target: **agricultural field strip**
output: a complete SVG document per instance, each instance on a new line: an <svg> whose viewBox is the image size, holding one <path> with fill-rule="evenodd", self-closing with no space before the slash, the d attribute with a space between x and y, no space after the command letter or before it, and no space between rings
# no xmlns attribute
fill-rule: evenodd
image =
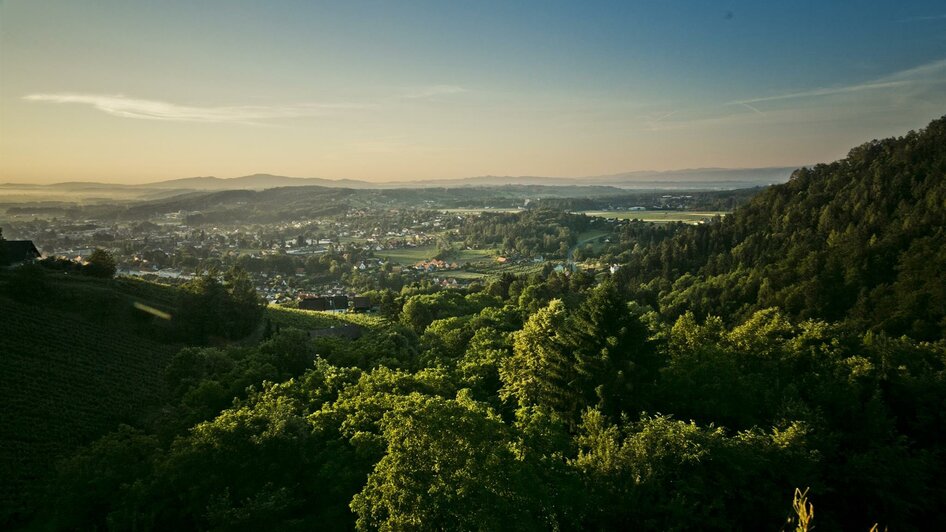
<svg viewBox="0 0 946 532"><path fill-rule="evenodd" d="M659 211L655 210L651 211L598 211L577 211L576 213L591 216L605 218L625 220L639 220L647 222L660 223L678 222L697 223L705 219L712 218L718 215L725 216L730 213L723 211Z"/></svg>

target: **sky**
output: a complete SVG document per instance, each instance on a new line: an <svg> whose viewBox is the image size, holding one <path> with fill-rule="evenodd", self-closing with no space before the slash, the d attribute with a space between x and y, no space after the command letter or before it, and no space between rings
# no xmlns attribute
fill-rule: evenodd
<svg viewBox="0 0 946 532"><path fill-rule="evenodd" d="M946 5L941 1L870 2L540 1L413 2L217 1L3 0L0 4L0 182L45 183L76 181L136 183L195 176L233 177L255 173L377 181L439 179L486 175L585 176L635 171L712 167L738 168L806 165L840 159L852 147L872 139L901 135L946 114Z"/></svg>

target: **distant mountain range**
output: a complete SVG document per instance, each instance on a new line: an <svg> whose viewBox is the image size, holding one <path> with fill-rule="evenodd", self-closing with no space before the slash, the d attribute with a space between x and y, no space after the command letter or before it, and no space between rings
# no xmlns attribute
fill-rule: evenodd
<svg viewBox="0 0 946 532"><path fill-rule="evenodd" d="M240 189L255 190L292 186L320 186L336 188L379 188L378 184L362 181L344 179L306 178L282 176L267 174L254 174L235 178L194 177L170 180L138 185L143 188L205 190L236 190Z"/></svg>
<svg viewBox="0 0 946 532"><path fill-rule="evenodd" d="M454 187L488 187L510 185L575 186L606 186L630 189L729 189L748 188L786 182L795 167L768 167L739 169L707 168L666 171L639 171L608 175L575 177L511 176L482 176L463 178L407 181L375 182L345 179L307 178L282 176L266 174L256 174L233 178L203 177L192 177L135 185L126 185L89 182L68 182L46 185L3 184L0 188L53 188L61 190L92 191L99 189L209 191L236 190L260 190L279 187L300 186L314 186L361 189Z"/></svg>

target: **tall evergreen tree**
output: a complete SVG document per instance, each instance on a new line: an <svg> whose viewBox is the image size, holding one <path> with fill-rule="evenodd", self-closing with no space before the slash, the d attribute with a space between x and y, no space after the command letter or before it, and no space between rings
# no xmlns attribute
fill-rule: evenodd
<svg viewBox="0 0 946 532"><path fill-rule="evenodd" d="M648 341L649 330L641 321L638 307L630 308L612 281L605 281L591 291L589 296L573 314L563 332L570 353L574 360L576 379L574 386L583 399L583 406L596 406L609 415L617 415L624 411L635 411L641 407L645 387L655 381L658 362L654 348Z"/></svg>
<svg viewBox="0 0 946 532"><path fill-rule="evenodd" d="M574 386L578 377L575 371L574 360L570 355L568 342L563 335L566 324L566 311L562 300L555 299L531 316L522 329L514 335L513 354L499 371L504 385L499 394L505 400L514 399L522 406L540 406L549 408L566 419L577 419L582 402Z"/></svg>

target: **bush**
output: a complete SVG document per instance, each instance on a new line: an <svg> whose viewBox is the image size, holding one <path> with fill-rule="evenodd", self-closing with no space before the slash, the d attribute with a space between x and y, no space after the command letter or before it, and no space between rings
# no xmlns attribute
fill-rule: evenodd
<svg viewBox="0 0 946 532"><path fill-rule="evenodd" d="M116 264L114 258L105 250L97 248L92 253L84 269L84 273L93 277L108 278L112 278L116 272Z"/></svg>

